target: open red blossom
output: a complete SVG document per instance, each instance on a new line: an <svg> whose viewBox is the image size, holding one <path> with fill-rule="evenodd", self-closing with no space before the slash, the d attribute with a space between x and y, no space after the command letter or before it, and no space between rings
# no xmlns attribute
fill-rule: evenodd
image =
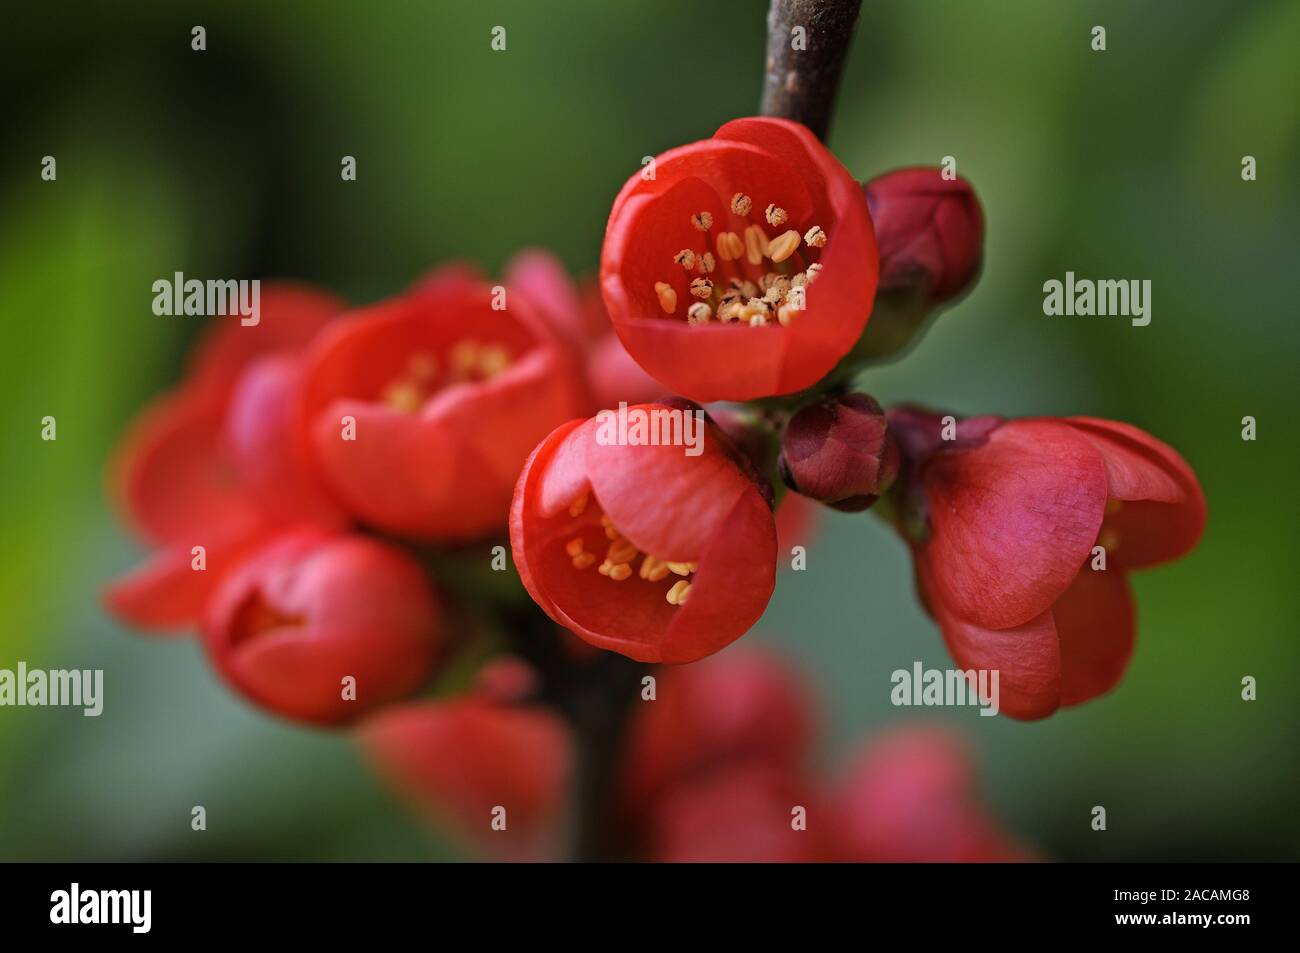
<svg viewBox="0 0 1300 953"><path fill-rule="evenodd" d="M683 445L618 443L609 420L601 416L562 424L535 449L519 477L509 518L514 561L532 598L553 619L593 645L643 661L688 662L707 656L743 635L761 615L774 589L776 528L770 504L723 434L706 421L699 456L690 456ZM656 433L666 413L690 413L659 403L627 408L627 421L647 420Z"/></svg>
<svg viewBox="0 0 1300 953"><path fill-rule="evenodd" d="M1038 718L1105 693L1117 683L1133 653L1135 614L1126 572L1176 558L1195 547L1207 519L1205 501L1193 471L1174 450L1144 432L1126 424L1092 418L1038 418L999 423L987 417L947 450L940 441L916 455L926 442L915 411L895 411L890 413L890 432L902 431L914 498L921 503L927 530L913 541L920 590L956 661L964 668L1000 670L1001 710L1016 718Z"/></svg>
<svg viewBox="0 0 1300 953"><path fill-rule="evenodd" d="M572 783L573 753L569 731L557 716L541 708L503 705L482 697L469 696L457 699L419 702L392 708L366 721L359 731L360 742L376 768L414 808L427 814L437 825L454 830L475 848L516 860L543 860L563 833L564 814Z"/></svg>
<svg viewBox="0 0 1300 953"><path fill-rule="evenodd" d="M758 762L795 774L809 755L813 744L815 721L810 692L786 664L768 655L739 647L698 664L667 670L658 676L655 702L642 706L629 728L621 772L623 809L632 818L639 817L671 788L722 767Z"/></svg>
<svg viewBox="0 0 1300 953"><path fill-rule="evenodd" d="M290 448L284 388L257 386L252 401L242 398L244 377L263 361L289 366L295 353L339 310L340 302L325 293L294 285L269 284L262 291L260 323L249 326L226 320L206 335L182 385L151 403L129 428L110 470L111 491L130 524L145 541L160 547L144 565L112 583L105 594L106 605L119 617L144 629L174 629L197 622L205 602L225 575L278 528L305 517L335 524L342 518L338 508L319 492ZM289 493L260 494L249 465L267 476L262 485L293 488ZM227 430L231 415L248 420L248 425ZM258 434L252 445L237 438L240 434Z"/></svg>
<svg viewBox="0 0 1300 953"><path fill-rule="evenodd" d="M326 481L353 514L366 523L400 535L441 540L467 540L504 525L513 483L530 449L558 423L579 413L585 402L581 378L568 354L541 326L526 295L515 292L502 301L488 285L459 274L443 274L404 295L354 313L320 336L308 353L300 385L299 430Z"/></svg>
<svg viewBox="0 0 1300 953"><path fill-rule="evenodd" d="M877 279L876 247L865 197L852 177L806 127L786 120L750 117L725 124L712 138L668 151L630 179L613 203L602 253L601 288L614 327L633 358L669 390L699 401L745 400L799 391L816 383L855 345L870 315Z"/></svg>
<svg viewBox="0 0 1300 953"><path fill-rule="evenodd" d="M857 756L831 797L833 818L828 824L835 832L830 841L839 860L859 862L992 862L1028 859L1026 854L1008 837L988 813L977 795L973 768L968 752L958 739L943 729L928 727L895 728L874 739Z"/></svg>
<svg viewBox="0 0 1300 953"><path fill-rule="evenodd" d="M402 551L373 539L309 528L280 535L249 558L218 588L205 613L202 638L215 667L235 689L261 706L286 717L317 724L339 723L416 690L429 678L440 655L443 641L440 605L422 568Z"/></svg>

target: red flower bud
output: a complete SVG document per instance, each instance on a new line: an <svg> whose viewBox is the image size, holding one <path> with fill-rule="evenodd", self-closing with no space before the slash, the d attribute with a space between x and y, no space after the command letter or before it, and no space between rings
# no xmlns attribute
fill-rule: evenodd
<svg viewBox="0 0 1300 953"><path fill-rule="evenodd" d="M980 205L970 184L963 178L945 179L938 168L908 168L881 175L862 186L869 205L879 251L880 291L923 287L933 305L944 302L964 292L979 269L983 252L984 224Z"/></svg>
<svg viewBox="0 0 1300 953"><path fill-rule="evenodd" d="M585 403L583 383L572 358L541 325L524 293L514 293L497 310L492 289L458 271L435 275L407 294L353 314L320 336L307 355L300 395L298 427L329 485L358 519L391 532L419 538L462 540L481 536L504 523L514 482L530 448L560 422L580 412Z"/></svg>
<svg viewBox="0 0 1300 953"><path fill-rule="evenodd" d="M519 478L509 519L514 561L532 598L553 619L591 644L643 661L687 662L712 654L746 632L766 607L775 582L775 527L771 509L746 470L732 457L728 440L706 421L702 427L699 456L688 455L683 445L620 442L609 430L613 419L599 417L562 424L535 449ZM664 405L648 404L626 409L629 422L671 410Z"/></svg>
<svg viewBox="0 0 1300 953"><path fill-rule="evenodd" d="M377 769L413 807L427 814L436 824L453 829L473 847L516 860L543 860L562 833L566 800L572 782L573 754L568 730L559 718L541 709L500 705L484 699L468 697L449 701L420 702L390 709L365 722L359 733L361 743Z"/></svg>
<svg viewBox="0 0 1300 953"><path fill-rule="evenodd" d="M289 718L320 724L338 723L418 689L431 675L442 644L440 608L423 569L400 550L367 537L334 535L318 529L283 534L251 557L219 587L209 606L203 623L203 640L216 668L236 690L263 707Z"/></svg>
<svg viewBox="0 0 1300 953"><path fill-rule="evenodd" d="M826 824L818 791L802 777L761 762L742 762L693 780L669 792L652 817L647 834L649 857L658 862L720 863L725 862L802 863L825 860L824 844L831 830L814 826ZM801 807L807 816L808 830L794 827L795 811Z"/></svg>
<svg viewBox="0 0 1300 953"><path fill-rule="evenodd" d="M750 118L726 123L713 137L657 156L653 167L634 174L614 201L602 253L601 284L611 321L631 356L667 389L699 401L744 400L799 391L816 383L853 347L868 320L877 283L876 252L865 198L852 177L804 126L780 119Z"/></svg>
<svg viewBox="0 0 1300 953"><path fill-rule="evenodd" d="M803 407L790 420L783 435L780 471L787 485L801 494L846 511L857 511L868 508L894 482L899 466L898 449L888 432L885 415L877 402L866 394L854 393L825 400Z"/></svg>
<svg viewBox="0 0 1300 953"><path fill-rule="evenodd" d="M791 772L797 771L812 750L815 720L810 692L783 662L762 652L738 648L693 665L665 670L659 675L655 703L643 706L629 729L622 779L624 810L630 817L639 817L670 788L708 770L757 761Z"/></svg>
<svg viewBox="0 0 1300 953"><path fill-rule="evenodd" d="M856 862L992 862L1027 859L987 813L976 793L973 765L964 746L944 729L925 727L893 728L874 739L857 757L833 798L833 837L829 838L841 860Z"/></svg>
<svg viewBox="0 0 1300 953"><path fill-rule="evenodd" d="M1206 519L1205 501L1194 472L1173 449L1130 425L1092 418L1038 418L1000 423L986 417L952 448L908 435L909 419L890 415L905 447L931 447L923 456L908 459L908 506L921 512L904 515L903 523L924 528L911 537L922 599L939 624L952 655L961 667L1000 671L1000 709L1015 718L1038 718L1105 693L1118 682L1132 654L1136 617L1126 572L1176 558L1196 546Z"/></svg>

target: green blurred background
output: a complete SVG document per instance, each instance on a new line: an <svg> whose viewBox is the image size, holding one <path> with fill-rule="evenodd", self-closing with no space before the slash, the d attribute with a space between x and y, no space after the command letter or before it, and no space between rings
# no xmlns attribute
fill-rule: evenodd
<svg viewBox="0 0 1300 953"><path fill-rule="evenodd" d="M0 410L5 434L0 526L0 666L105 668L106 712L96 720L70 709L0 709L0 859L415 859L448 856L438 838L395 806L342 737L293 727L251 711L213 679L193 641L144 638L109 621L97 605L100 585L141 556L104 503L104 462L129 417L173 380L201 319L159 319L150 312L152 280L179 270L198 276L287 276L320 283L362 302L396 291L432 263L459 256L496 269L520 247L548 245L577 272L594 271L610 199L644 156L709 134L724 121L756 110L765 47L762 2L311 3L84 3L6 10L1 69L8 102L0 129ZM1104 415L1130 421L1173 443L1201 474L1212 514L1202 547L1185 561L1134 577L1141 610L1138 653L1120 689L1107 698L1029 725L954 710L921 712L965 730L978 752L987 797L1009 828L1059 859L1293 859L1300 857L1297 548L1297 293L1300 3L866 1L830 144L858 177L952 155L982 197L989 227L984 279L907 359L868 376L881 401L918 400L968 413ZM916 716L888 704L890 670L948 663L937 632L915 603L905 548L870 516L832 516L810 552L808 572L783 574L768 616L754 635L797 660L822 690L827 767L877 727ZM1083 276L1152 279L1153 322L1140 330L1121 319L1044 317L1041 283L1070 269ZM191 805L207 806L209 831L190 831ZM1106 805L1110 830L1091 832L1089 810ZM1241 676L1258 678L1259 701L1240 701ZM358 181L340 181L341 156L358 158ZM38 439L44 415L58 418L58 442ZM58 182L40 181L43 155L58 158ZM190 51L192 25L207 27L208 51ZM1257 156L1259 181L1241 181L1244 154ZM508 51L490 50L492 26L507 27ZM1240 419L1258 418L1259 440L1242 442ZM1107 27L1108 51L1090 50L1094 24Z"/></svg>

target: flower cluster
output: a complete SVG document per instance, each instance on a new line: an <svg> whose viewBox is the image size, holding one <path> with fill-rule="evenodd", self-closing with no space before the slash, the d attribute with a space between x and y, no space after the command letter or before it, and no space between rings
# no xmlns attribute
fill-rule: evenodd
<svg viewBox="0 0 1300 953"><path fill-rule="evenodd" d="M703 141L665 152L621 189L610 212L597 282L579 286L546 251L524 252L495 284L467 264L444 266L388 300L352 309L325 292L289 285L267 287L258 326L223 325L202 341L182 383L151 405L129 431L112 471L116 498L153 555L107 588L106 604L127 623L155 631L195 628L216 672L241 696L280 716L315 725L353 724L374 765L417 805L494 855L533 859L561 853L576 826L598 824L621 855L663 859L1011 859L1021 855L974 801L966 758L950 738L925 728L884 736L837 782L820 782L807 766L813 722L806 694L780 664L740 650L701 663L747 633L763 615L787 557L808 542L810 506L881 515L912 550L920 596L960 668L1000 670L1004 713L1025 720L1094 698L1117 685L1133 651L1136 617L1126 575L1192 550L1205 526L1205 502L1193 471L1171 448L1130 425L1090 418L1004 420L881 405L850 385L872 361L900 356L940 309L970 289L983 257L983 213L968 183L929 169L907 169L860 184L805 127L779 119L740 119ZM593 764L590 708L624 663L657 664L658 698L641 704L629 686L595 724L635 709L613 761ZM697 426L689 453L669 425L630 437L604 425L614 406L620 414ZM613 803L593 806L574 786L604 769ZM810 819L791 826L792 805Z"/></svg>

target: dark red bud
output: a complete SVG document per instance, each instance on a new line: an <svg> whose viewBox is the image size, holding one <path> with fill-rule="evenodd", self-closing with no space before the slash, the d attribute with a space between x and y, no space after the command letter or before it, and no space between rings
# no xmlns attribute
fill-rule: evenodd
<svg viewBox="0 0 1300 953"><path fill-rule="evenodd" d="M963 178L944 179L940 168L915 168L902 169L879 176L863 185L875 230L880 259L880 292L924 287L933 305L958 296L969 287L979 268L983 253L984 227L982 209L970 184Z"/></svg>
<svg viewBox="0 0 1300 953"><path fill-rule="evenodd" d="M782 438L782 452L779 464L782 477L791 488L804 495L846 511L866 510L891 485L897 475L899 463L898 449L888 432L885 415L878 403L867 394L853 393L802 407L790 420Z"/></svg>

